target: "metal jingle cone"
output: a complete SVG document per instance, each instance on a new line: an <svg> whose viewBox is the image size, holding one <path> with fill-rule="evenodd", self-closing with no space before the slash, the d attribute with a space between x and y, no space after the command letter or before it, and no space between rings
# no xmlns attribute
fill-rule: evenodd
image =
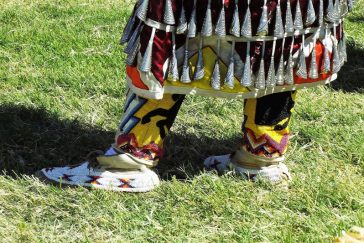
<svg viewBox="0 0 364 243"><path fill-rule="evenodd" d="M182 74L180 78L180 82L185 83L191 83L190 73L189 60L189 56L187 48L187 46L186 46L183 65L182 70Z"/></svg>
<svg viewBox="0 0 364 243"><path fill-rule="evenodd" d="M305 25L307 26L311 26L316 20L316 15L312 0L308 0L308 5L307 9Z"/></svg>
<svg viewBox="0 0 364 243"><path fill-rule="evenodd" d="M322 69L322 73L327 73L331 71L331 63L328 49L326 46L324 49L324 60Z"/></svg>
<svg viewBox="0 0 364 243"><path fill-rule="evenodd" d="M268 72L266 82L266 86L269 87L274 87L276 85L275 64L274 60L276 44L276 41L273 42L273 48L270 63Z"/></svg>
<svg viewBox="0 0 364 243"><path fill-rule="evenodd" d="M320 28L322 25L323 27L324 21L324 9L323 0L319 0L319 20L318 20Z"/></svg>
<svg viewBox="0 0 364 243"><path fill-rule="evenodd" d="M332 67L332 72L334 73L338 73L340 71L341 67L341 63L339 55L338 48L337 40L335 40L333 47L333 51L332 56L333 54ZM334 27L335 29L335 26Z"/></svg>
<svg viewBox="0 0 364 243"><path fill-rule="evenodd" d="M303 48L301 48L299 58L299 60L297 68L298 68L296 72L297 76L298 76L304 79L307 79L307 71L306 60Z"/></svg>
<svg viewBox="0 0 364 243"><path fill-rule="evenodd" d="M171 0L166 0L165 4L164 15L164 23L170 25L174 25L175 23L174 13L173 11L172 4Z"/></svg>
<svg viewBox="0 0 364 243"><path fill-rule="evenodd" d="M276 81L275 81L277 85L283 85L284 83L284 58L283 53L280 58L280 59L279 63L276 77Z"/></svg>
<svg viewBox="0 0 364 243"><path fill-rule="evenodd" d="M129 41L130 38L132 34L132 29L135 23L135 15L131 16L133 17L130 17L125 28L122 36L120 40L120 43L123 44Z"/></svg>
<svg viewBox="0 0 364 243"><path fill-rule="evenodd" d="M311 63L309 73L309 78L313 79L317 79L318 77L318 70L316 56L317 56L316 53L316 37L314 40L314 45L311 56Z"/></svg>
<svg viewBox="0 0 364 243"><path fill-rule="evenodd" d="M347 59L347 51L346 40L346 36L343 32L342 34L341 47L341 54L343 57L344 62L345 62L349 61Z"/></svg>
<svg viewBox="0 0 364 243"><path fill-rule="evenodd" d="M177 59L175 52L172 55L169 66L168 80L173 81L177 81L179 78L178 66Z"/></svg>
<svg viewBox="0 0 364 243"><path fill-rule="evenodd" d="M177 81L179 78L178 68L178 64L176 54L175 33L172 33L172 41L173 45L172 50L172 55L170 59L168 74L168 80L171 81Z"/></svg>
<svg viewBox="0 0 364 243"><path fill-rule="evenodd" d="M219 90L221 89L220 74L220 61L218 58L215 63L211 79L211 87L215 90Z"/></svg>
<svg viewBox="0 0 364 243"><path fill-rule="evenodd" d="M266 86L269 87L274 87L276 85L275 70L274 60L274 56L272 56L270 64L267 78L266 82Z"/></svg>
<svg viewBox="0 0 364 243"><path fill-rule="evenodd" d="M146 51L145 51L143 59L141 64L139 68L141 72L148 72L151 70L152 60L152 51L153 45L156 29L154 28L153 27L150 39L148 43L148 45Z"/></svg>
<svg viewBox="0 0 364 243"><path fill-rule="evenodd" d="M242 86L247 87L251 87L253 84L252 79L251 62L250 57L251 59L250 52L250 42L247 42L246 53L246 57L243 70L243 74L240 82Z"/></svg>
<svg viewBox="0 0 364 243"><path fill-rule="evenodd" d="M293 21L293 19L292 14L290 1L287 1L286 17L285 22L285 32L290 33L294 32Z"/></svg>
<svg viewBox="0 0 364 243"><path fill-rule="evenodd" d="M139 6L136 11L136 16L143 21L145 21L147 16L149 1L150 0L142 0L141 4Z"/></svg>
<svg viewBox="0 0 364 243"><path fill-rule="evenodd" d="M240 37L240 24L239 13L238 4L238 0L235 0L235 7L234 11L233 18L230 30L230 34L231 34L236 37Z"/></svg>
<svg viewBox="0 0 364 243"><path fill-rule="evenodd" d="M192 38L196 37L196 33L197 29L196 24L196 6L194 6L191 16L191 18L188 24L188 37L191 38Z"/></svg>
<svg viewBox="0 0 364 243"><path fill-rule="evenodd" d="M261 51L262 54L261 54L259 70L258 71L257 78L255 83L255 87L258 89L265 89L266 85L265 74L265 64L264 60L265 54L265 41L263 41L263 45Z"/></svg>
<svg viewBox="0 0 364 243"><path fill-rule="evenodd" d="M302 30L304 27L303 22L301 9L300 5L300 1L298 0L296 6L295 18L293 24L295 30Z"/></svg>
<svg viewBox="0 0 364 243"><path fill-rule="evenodd" d="M133 47L130 53L128 54L127 59L126 61L127 65L132 66L135 62L136 57L140 49L140 42L138 38L137 42L135 42Z"/></svg>
<svg viewBox="0 0 364 243"><path fill-rule="evenodd" d="M197 62L196 63L193 78L193 80L197 80L202 79L205 75L205 70L204 66L203 53L202 49L203 45L203 40L201 36L200 38L200 42L199 46Z"/></svg>
<svg viewBox="0 0 364 243"><path fill-rule="evenodd" d="M225 37L226 35L226 30L225 23L226 25L225 16L225 9L224 4L222 4L222 8L220 12L218 20L215 27L215 34L220 37Z"/></svg>
<svg viewBox="0 0 364 243"><path fill-rule="evenodd" d="M182 2L181 10L180 14L179 21L176 31L176 34L182 34L186 32L187 28L187 23L185 9L183 4Z"/></svg>
<svg viewBox="0 0 364 243"><path fill-rule="evenodd" d="M281 52L280 59L277 71L276 78L275 76L276 82L275 80L276 85L283 85L284 83L284 51L285 41L286 39L284 38L282 42L282 48Z"/></svg>
<svg viewBox="0 0 364 243"><path fill-rule="evenodd" d="M336 16L334 8L333 0L328 0L327 13L326 17L327 21L331 22L335 22L336 18Z"/></svg>
<svg viewBox="0 0 364 243"><path fill-rule="evenodd" d="M354 0L347 0L348 8L349 12L351 12L353 8L354 2Z"/></svg>
<svg viewBox="0 0 364 243"><path fill-rule="evenodd" d="M268 11L266 3L266 0L264 2L264 4L261 17L260 20L257 31L257 35L260 36L266 36L268 33Z"/></svg>
<svg viewBox="0 0 364 243"><path fill-rule="evenodd" d="M221 82L220 77L221 79L220 70L220 58L221 40L219 39L217 39L217 55L213 71L211 79L211 87L215 90L220 90L221 88Z"/></svg>
<svg viewBox="0 0 364 243"><path fill-rule="evenodd" d="M281 38L285 37L284 36L284 30L283 25L282 14L281 10L280 1L278 1L278 4L276 10L275 26L274 33L274 37Z"/></svg>
<svg viewBox="0 0 364 243"><path fill-rule="evenodd" d="M340 9L341 3L340 5L340 0L335 0L334 6L335 22L341 21L340 20L340 16L341 18L340 14L341 10Z"/></svg>
<svg viewBox="0 0 364 243"><path fill-rule="evenodd" d="M212 35L213 31L212 23L211 6L211 0L209 0L208 5L206 12L204 21L202 27L201 31L201 35L204 37L208 37Z"/></svg>
<svg viewBox="0 0 364 243"><path fill-rule="evenodd" d="M294 80L293 65L293 58L292 54L294 43L294 39L292 36L292 41L289 56L286 67L285 78L285 82L287 85L291 85L294 84Z"/></svg>
<svg viewBox="0 0 364 243"><path fill-rule="evenodd" d="M248 38L252 37L252 24L251 19L250 4L250 0L248 0L248 5L244 18L243 23L241 27L241 36Z"/></svg>
<svg viewBox="0 0 364 243"><path fill-rule="evenodd" d="M235 64L234 55L235 45L235 41L233 41L231 51L230 61L229 64L226 76L224 80L224 83L228 88L233 89L234 87L234 80L235 82L234 75L235 71L234 70Z"/></svg>
<svg viewBox="0 0 364 243"><path fill-rule="evenodd" d="M265 70L264 65L265 65L263 57L260 61L260 64L258 72L257 77L255 84L255 87L258 89L265 89L266 85L264 84L266 83L265 78Z"/></svg>
<svg viewBox="0 0 364 243"><path fill-rule="evenodd" d="M135 29L128 42L124 49L124 53L128 53L127 54L131 53L131 52L136 41L139 40L141 25L141 23L139 23L139 24L136 29Z"/></svg>

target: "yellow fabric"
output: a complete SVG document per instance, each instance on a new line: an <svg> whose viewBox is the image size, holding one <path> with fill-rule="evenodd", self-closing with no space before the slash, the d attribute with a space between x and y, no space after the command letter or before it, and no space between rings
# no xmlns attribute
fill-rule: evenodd
<svg viewBox="0 0 364 243"><path fill-rule="evenodd" d="M143 119L149 114L154 111L162 110L168 113L177 102L173 99L171 94L165 94L162 100L147 99L139 97L134 98L136 102L140 101L141 104L136 105L125 112L124 116L131 116L135 120L139 120L127 134L134 134L139 147L142 147L151 143L154 143L161 147L163 146L163 139L161 135L160 127L164 130L165 134L168 134L169 130L167 126L159 126L157 124L158 122L162 122L168 118L162 114L161 115L155 114L150 116L150 121L143 124ZM123 132L121 130L119 134Z"/></svg>
<svg viewBox="0 0 364 243"><path fill-rule="evenodd" d="M205 74L202 79L191 81L193 82L189 84L185 84L181 82L168 80L165 84L165 86L187 87L191 87L191 85L196 88L208 90L212 90L210 82L215 63L218 57L211 47L207 47L203 48L203 57L205 68ZM229 93L245 93L250 91L241 85L238 79L234 78L235 80L235 84L233 89L223 86L221 87L221 91ZM220 59L220 75L221 83L223 84L227 73L228 65L224 63ZM196 54L189 58L189 65L192 74L194 71L195 65L194 65L197 61L197 54Z"/></svg>
<svg viewBox="0 0 364 243"><path fill-rule="evenodd" d="M244 127L250 129L254 134L256 139L257 139L264 135L267 135L279 144L283 137L289 133L289 126L283 129L278 131L273 129L277 125L281 125L285 124L288 120L290 118L286 118L280 121L276 124L272 126L269 126L259 125L255 123L256 108L257 104L257 99L247 99L245 104L244 113L246 121ZM296 92L292 92L292 99L295 100ZM293 111L293 108L290 110Z"/></svg>

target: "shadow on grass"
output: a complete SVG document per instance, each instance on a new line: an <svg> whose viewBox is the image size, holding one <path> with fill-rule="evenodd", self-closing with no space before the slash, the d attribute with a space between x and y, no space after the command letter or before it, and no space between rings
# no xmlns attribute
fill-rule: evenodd
<svg viewBox="0 0 364 243"><path fill-rule="evenodd" d="M105 150L113 141L114 135L114 131L106 131L99 128L84 124L77 121L63 120L56 115L48 112L44 109L39 108L35 109L22 106L9 105L0 105L0 171L6 171L7 175L24 174L31 174L44 167L71 164L76 164L85 160L86 155L91 151L96 150ZM169 180L174 176L179 179L184 179L200 173L203 167L202 162L205 157L212 154L225 153L230 152L232 147L235 148L239 138L229 138L217 141L207 137L199 138L188 135L183 135L171 133L166 142L166 156L158 165L157 169L162 179Z"/></svg>
<svg viewBox="0 0 364 243"><path fill-rule="evenodd" d="M346 92L364 93L364 47L357 44L353 41L349 40L347 47L348 58L348 62L344 65L339 73L337 81L332 82L331 87L335 90L342 90Z"/></svg>

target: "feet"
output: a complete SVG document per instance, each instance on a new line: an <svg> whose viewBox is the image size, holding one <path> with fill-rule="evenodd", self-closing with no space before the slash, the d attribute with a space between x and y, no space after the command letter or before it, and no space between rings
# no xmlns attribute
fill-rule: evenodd
<svg viewBox="0 0 364 243"><path fill-rule="evenodd" d="M140 166L140 168L127 168L129 169L111 167L110 164L106 165L99 164L93 165L94 163L86 162L73 166L44 168L35 175L50 182L68 185L82 186L121 192L146 192L152 190L160 184L159 176L153 171L145 166ZM114 161L119 161L125 154L114 156L118 158Z"/></svg>
<svg viewBox="0 0 364 243"><path fill-rule="evenodd" d="M291 180L291 177L287 167L284 163L281 162L276 165L265 166L258 168L260 169L254 168L246 168L236 164L232 162L231 154L226 155L216 156L211 156L205 159L204 164L205 168L209 170L216 170L220 173L224 173L230 170L235 170L235 172L244 178L249 180L256 181L259 179L265 179L274 184L284 182L282 181L287 181Z"/></svg>

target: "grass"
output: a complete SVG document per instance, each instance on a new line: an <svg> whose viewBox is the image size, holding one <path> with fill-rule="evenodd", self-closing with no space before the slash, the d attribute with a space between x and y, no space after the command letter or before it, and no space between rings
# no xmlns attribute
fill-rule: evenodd
<svg viewBox="0 0 364 243"><path fill-rule="evenodd" d="M147 194L123 194L79 188L67 189L45 185L32 177L33 172L45 166L78 163L91 150L105 148L112 140L119 120L124 99L125 83L124 54L117 42L132 6L125 1L47 0L0 0L0 168L3 172L0 176L0 236L3 242L116 241L230 241L315 242L328 241L353 225L364 226L364 87L362 79L364 72L364 0L357 1L356 9L348 18L346 27L349 40L349 61L340 73L340 78L331 85L299 92L292 127L293 136L286 162L294 176L289 191L263 184L254 184L242 181L234 175L219 176L202 171L202 159L208 155L231 152L239 140L243 105L241 100L228 100L189 96L183 106L168 141L167 155L158 168L163 181L161 187Z"/></svg>

